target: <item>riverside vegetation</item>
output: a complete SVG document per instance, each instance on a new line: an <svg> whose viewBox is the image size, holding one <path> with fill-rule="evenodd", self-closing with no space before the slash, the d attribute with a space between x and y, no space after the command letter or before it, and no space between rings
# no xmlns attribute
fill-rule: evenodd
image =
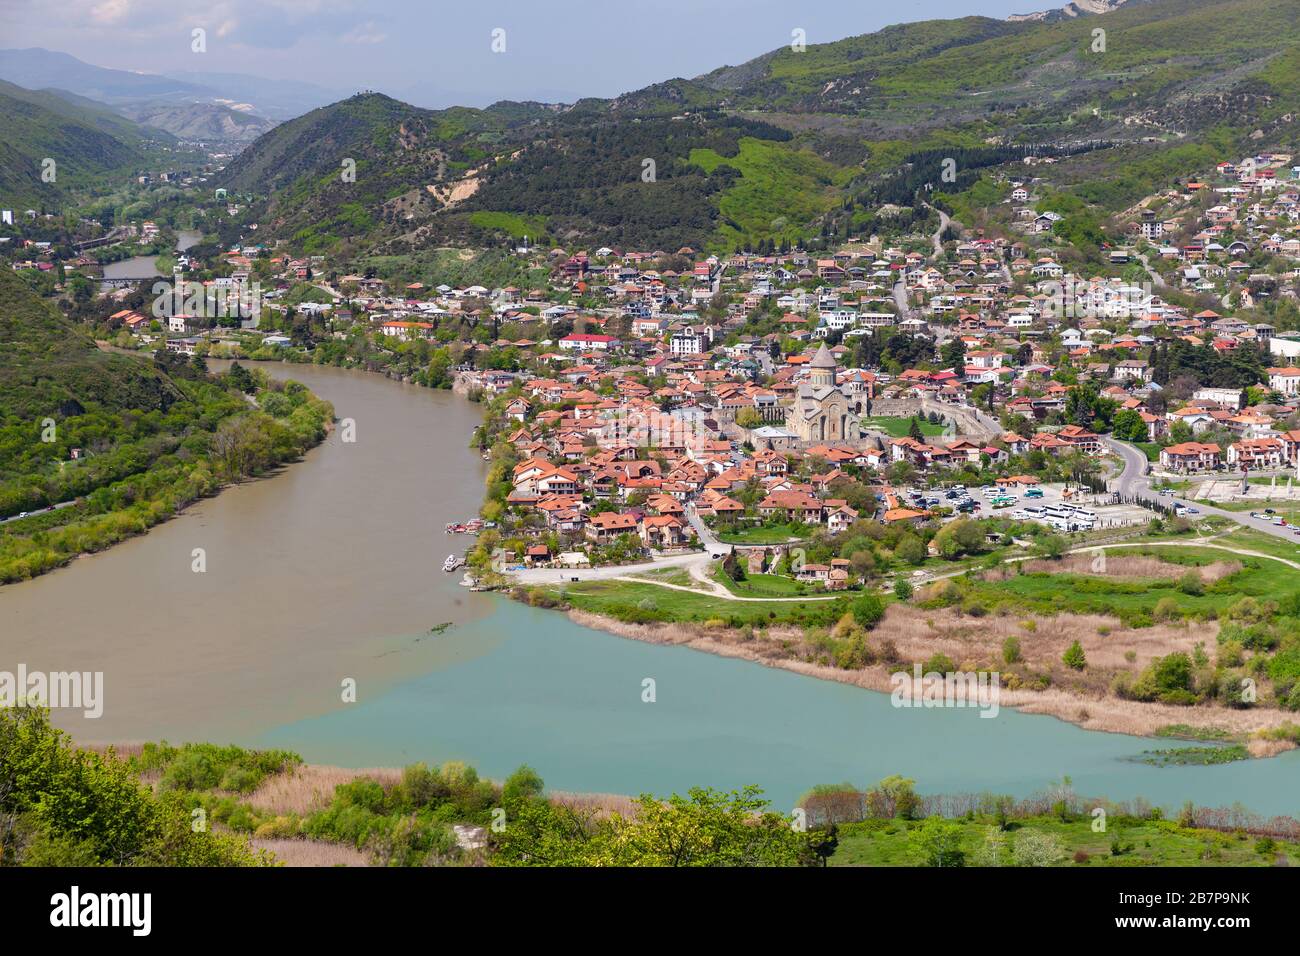
<svg viewBox="0 0 1300 956"><path fill-rule="evenodd" d="M351 771L305 765L296 754L199 743L174 746L164 743L100 752L77 747L35 706L0 710L0 866L272 866L277 865L496 866L809 866L844 865L998 866L1287 865L1300 850L1300 821L1185 805L1174 819L1141 801L1122 804L1079 797L1066 780L1022 801L994 794L919 795L910 779L891 777L864 791L847 784L814 787L799 801L800 813L776 813L754 786L731 792L692 788L686 795L623 797L548 793L539 774L523 766L501 784L482 779L466 764ZM1104 810L1105 830L1096 829L1097 809Z"/></svg>
<svg viewBox="0 0 1300 956"><path fill-rule="evenodd" d="M301 455L324 438L333 420L333 408L296 382L283 383L237 365L223 375L210 375L203 360L160 351L148 360L101 352L83 332L38 298L11 274L0 273L0 515L0 528L0 584L24 580L142 532L229 483L260 475Z"/></svg>

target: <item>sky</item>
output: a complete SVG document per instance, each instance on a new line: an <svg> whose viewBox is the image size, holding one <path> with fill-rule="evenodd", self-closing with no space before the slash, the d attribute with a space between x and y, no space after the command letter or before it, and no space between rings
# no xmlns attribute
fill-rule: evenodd
<svg viewBox="0 0 1300 956"><path fill-rule="evenodd" d="M308 81L347 95L362 89L378 90L421 106L483 106L504 98L567 102L586 96L612 96L677 76L692 77L726 64L734 65L791 42L792 30L804 30L809 44L865 33L899 22L973 15L999 17L1059 6L1064 0L824 0L806 6L785 0L475 0L456 3L439 0L125 0L0 0L0 48L40 47L66 52L95 65L153 73L230 72ZM206 30L204 52L193 51L193 30Z"/></svg>

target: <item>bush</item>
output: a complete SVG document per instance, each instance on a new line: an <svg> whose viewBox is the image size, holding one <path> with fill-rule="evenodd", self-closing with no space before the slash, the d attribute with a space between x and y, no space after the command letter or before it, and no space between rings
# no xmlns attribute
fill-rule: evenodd
<svg viewBox="0 0 1300 956"><path fill-rule="evenodd" d="M864 628L871 629L883 618L885 610L884 603L878 595L868 592L862 594L853 601L851 608L855 621Z"/></svg>
<svg viewBox="0 0 1300 956"><path fill-rule="evenodd" d="M933 673L944 674L951 673L956 671L956 665L948 656L942 653L935 653L926 662L923 668L925 674Z"/></svg>
<svg viewBox="0 0 1300 956"><path fill-rule="evenodd" d="M1002 656L1005 664L1012 665L1019 662L1023 659L1020 642L1016 636L1012 635L1007 637L1003 642L1002 651Z"/></svg>
<svg viewBox="0 0 1300 956"><path fill-rule="evenodd" d="M1063 655L1062 660L1065 665L1074 670L1083 670L1086 666L1086 659L1084 651L1079 641L1075 640Z"/></svg>
<svg viewBox="0 0 1300 956"><path fill-rule="evenodd" d="M1157 621L1169 621L1176 620L1181 618L1181 613L1177 602L1174 598L1167 596L1160 599L1155 605L1152 611L1152 617Z"/></svg>
<svg viewBox="0 0 1300 956"><path fill-rule="evenodd" d="M1180 578L1178 586L1180 591L1185 594L1191 596L1199 596L1204 594L1204 584L1199 572L1195 570L1190 570Z"/></svg>

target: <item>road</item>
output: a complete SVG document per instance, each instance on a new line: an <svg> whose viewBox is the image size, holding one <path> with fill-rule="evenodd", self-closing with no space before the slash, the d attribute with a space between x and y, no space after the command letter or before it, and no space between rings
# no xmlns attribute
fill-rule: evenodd
<svg viewBox="0 0 1300 956"><path fill-rule="evenodd" d="M734 550L732 545L720 542L716 535L703 521L698 515L693 502L688 502L686 509L686 516L693 529L695 530L706 550L710 555L719 556L724 556Z"/></svg>
<svg viewBox="0 0 1300 956"><path fill-rule="evenodd" d="M1157 495L1151 491L1151 482L1146 473L1149 462L1144 453L1130 444L1112 439L1106 439L1106 444L1121 457L1124 464L1123 471L1110 485L1110 490L1116 492L1125 497L1133 497L1168 504L1172 499ZM1225 510L1201 501L1195 501L1194 506L1203 514L1225 518L1243 527L1300 544L1300 539L1292 526L1276 526L1265 520L1253 518L1247 513Z"/></svg>
<svg viewBox="0 0 1300 956"><path fill-rule="evenodd" d="M690 569L692 565L707 565L711 559L707 552L693 552L641 563L625 565L604 566L592 568L563 568L527 569L507 573L515 583L526 585L558 584L571 583L575 579L582 581L620 578L675 567Z"/></svg>
<svg viewBox="0 0 1300 956"><path fill-rule="evenodd" d="M75 500L55 504L52 509L42 508L31 512L26 516L31 517L46 513L50 510L60 510L64 508L69 507L76 503ZM0 525L15 521L22 520L20 516L16 515L5 519L0 519Z"/></svg>
<svg viewBox="0 0 1300 956"><path fill-rule="evenodd" d="M1151 265L1147 254L1141 253L1135 256L1143 266L1147 273L1152 283L1154 289L1165 285L1164 281Z"/></svg>
<svg viewBox="0 0 1300 956"><path fill-rule="evenodd" d="M942 210L927 203L927 207L937 212L940 218L940 224L932 239L936 257L942 257L944 250L942 240L943 234L948 227L951 221L950 216Z"/></svg>

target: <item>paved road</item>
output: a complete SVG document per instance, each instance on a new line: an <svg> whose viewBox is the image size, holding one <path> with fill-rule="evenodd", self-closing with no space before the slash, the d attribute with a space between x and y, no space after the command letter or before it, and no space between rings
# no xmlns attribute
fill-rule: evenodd
<svg viewBox="0 0 1300 956"><path fill-rule="evenodd" d="M932 238L936 257L942 257L944 250L942 240L943 233L948 227L951 221L950 216L942 210L927 203L925 205L937 212L940 218L940 224L938 229L934 234Z"/></svg>
<svg viewBox="0 0 1300 956"><path fill-rule="evenodd" d="M1106 444L1122 458L1124 465L1122 473L1110 483L1110 489L1126 497L1134 497L1169 504L1173 498L1160 496L1151 491L1151 481L1146 472L1149 463L1144 453L1132 445L1112 439L1106 439ZM1201 513L1225 518L1244 527L1297 543L1300 549L1300 537L1292 526L1276 526L1265 520L1252 518L1248 513L1225 510L1198 500L1192 503Z"/></svg>
<svg viewBox="0 0 1300 956"><path fill-rule="evenodd" d="M720 542L716 535L703 521L698 515L693 502L689 502L686 507L686 517L704 545L708 553L712 555L724 555L729 553L734 549L732 545Z"/></svg>
<svg viewBox="0 0 1300 956"><path fill-rule="evenodd" d="M682 567L689 569L692 565L708 563L711 559L707 552L693 552L635 564L597 567L593 568L535 569L507 572L508 576L517 583L527 585L571 583L575 578L581 581L617 578L669 568Z"/></svg>
<svg viewBox="0 0 1300 956"><path fill-rule="evenodd" d="M49 510L60 510L75 504L75 500L57 503L53 509L39 509L29 513L28 517L30 517L45 513ZM0 524L5 524L14 521L23 520L20 516L16 515L5 519L0 519Z"/></svg>

